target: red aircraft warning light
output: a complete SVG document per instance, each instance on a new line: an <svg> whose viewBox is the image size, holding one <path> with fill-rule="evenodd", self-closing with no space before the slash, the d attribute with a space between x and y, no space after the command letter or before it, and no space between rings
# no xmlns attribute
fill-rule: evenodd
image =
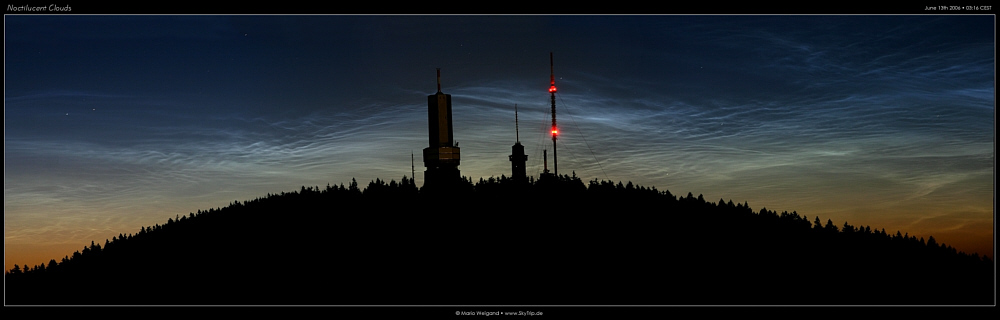
<svg viewBox="0 0 1000 320"><path fill-rule="evenodd" d="M552 93L556 93L557 91L557 90L556 86L552 85L551 87L550 85L549 92Z"/></svg>
<svg viewBox="0 0 1000 320"><path fill-rule="evenodd" d="M554 136L558 135L558 132L557 128L553 127L551 131L552 135Z"/></svg>

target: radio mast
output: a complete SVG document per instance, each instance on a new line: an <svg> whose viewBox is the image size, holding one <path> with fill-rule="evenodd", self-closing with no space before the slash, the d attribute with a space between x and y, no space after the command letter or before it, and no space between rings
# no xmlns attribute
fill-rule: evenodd
<svg viewBox="0 0 1000 320"><path fill-rule="evenodd" d="M549 90L551 97L551 108L552 122L551 131L553 146L553 167L555 176L558 177L557 153L556 144L558 132L556 121L556 101L555 94L557 91L554 78L553 53L550 52L550 86Z"/></svg>

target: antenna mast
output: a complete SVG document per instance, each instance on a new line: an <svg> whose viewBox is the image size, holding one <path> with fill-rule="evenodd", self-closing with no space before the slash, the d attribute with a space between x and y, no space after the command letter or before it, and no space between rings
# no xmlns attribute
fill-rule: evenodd
<svg viewBox="0 0 1000 320"><path fill-rule="evenodd" d="M437 74L437 93L441 93L441 83L440 68L436 68Z"/></svg>
<svg viewBox="0 0 1000 320"><path fill-rule="evenodd" d="M551 104L552 126L551 130L553 146L553 163L554 173L558 178L557 152L556 143L558 132L556 121L556 101L555 94L557 91L555 84L554 75L554 71L553 54L554 53L550 52L550 86L549 90L551 97Z"/></svg>
<svg viewBox="0 0 1000 320"><path fill-rule="evenodd" d="M548 174L549 172L547 164L547 150L545 149L543 149L543 172L544 174Z"/></svg>
<svg viewBox="0 0 1000 320"><path fill-rule="evenodd" d="M516 139L516 143L519 143L519 130L518 121L517 104L515 104L515 123Z"/></svg>

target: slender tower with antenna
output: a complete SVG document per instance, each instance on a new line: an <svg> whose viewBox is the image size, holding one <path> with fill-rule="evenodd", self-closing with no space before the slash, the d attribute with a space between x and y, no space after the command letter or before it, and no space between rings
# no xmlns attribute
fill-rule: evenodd
<svg viewBox="0 0 1000 320"><path fill-rule="evenodd" d="M519 133L517 111L517 106L515 103L515 122L516 142L512 147L512 154L508 156L512 166L512 180L520 182L526 181L526 169L525 165L528 157L524 152L524 147L519 140Z"/></svg>
<svg viewBox="0 0 1000 320"><path fill-rule="evenodd" d="M551 85L549 89L551 97L551 110L552 122L551 131L553 146L553 167L555 176L558 177L557 153L556 144L558 134L559 134L556 122L556 100L555 95L557 91L554 78L554 72L553 53L550 51L550 81Z"/></svg>

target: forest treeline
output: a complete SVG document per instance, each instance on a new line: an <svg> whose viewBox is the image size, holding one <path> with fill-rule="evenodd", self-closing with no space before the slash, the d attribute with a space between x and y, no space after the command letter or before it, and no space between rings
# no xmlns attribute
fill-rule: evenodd
<svg viewBox="0 0 1000 320"><path fill-rule="evenodd" d="M348 184L308 187L172 217L163 224L141 227L137 233L123 233L44 264L6 271L6 304L79 305L300 304L317 305L534 305L639 304L662 305L911 305L915 304L982 305L995 303L995 275L993 261L985 256L964 253L931 237L924 239L904 233L807 217L796 212L779 212L722 199L713 202L689 193L685 196L627 183L593 180L585 183L574 174L516 181L506 177L470 180L446 190L419 190L412 179L371 181L363 190L354 179Z"/></svg>

